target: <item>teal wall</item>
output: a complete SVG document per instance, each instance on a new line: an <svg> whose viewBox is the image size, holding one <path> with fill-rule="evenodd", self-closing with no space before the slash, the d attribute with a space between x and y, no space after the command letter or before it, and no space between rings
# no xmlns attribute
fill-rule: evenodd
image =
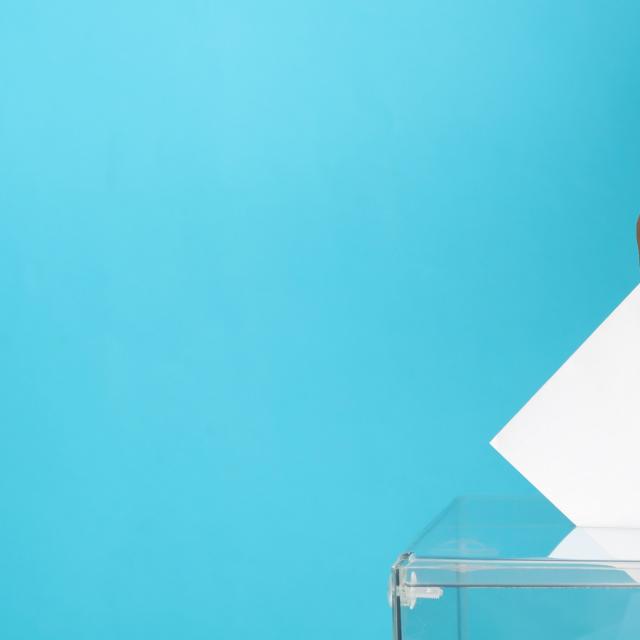
<svg viewBox="0 0 640 640"><path fill-rule="evenodd" d="M389 638L390 624L385 595L387 567L416 531L456 493L523 493L532 489L489 448L489 439L637 282L634 222L640 206L640 5L636 2L315 1L118 0L111 2L1 0L0 16L0 634L8 640Z"/></svg>

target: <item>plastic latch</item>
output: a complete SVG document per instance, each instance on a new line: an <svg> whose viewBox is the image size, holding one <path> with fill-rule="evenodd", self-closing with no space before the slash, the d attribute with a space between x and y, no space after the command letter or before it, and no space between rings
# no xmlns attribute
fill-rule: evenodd
<svg viewBox="0 0 640 640"><path fill-rule="evenodd" d="M409 576L409 579L402 584L399 588L400 601L402 606L407 606L411 609L414 608L418 599L425 599L436 600L442 597L443 593L443 588L436 586L419 586L417 583L417 576L415 571L412 571Z"/></svg>

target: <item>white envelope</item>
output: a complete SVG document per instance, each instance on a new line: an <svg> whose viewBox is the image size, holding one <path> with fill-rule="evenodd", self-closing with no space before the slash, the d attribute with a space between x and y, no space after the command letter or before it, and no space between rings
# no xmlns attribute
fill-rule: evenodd
<svg viewBox="0 0 640 640"><path fill-rule="evenodd" d="M636 287L605 321L498 434L490 443L502 455L575 524L581 527L625 527L640 528L640 287Z"/></svg>

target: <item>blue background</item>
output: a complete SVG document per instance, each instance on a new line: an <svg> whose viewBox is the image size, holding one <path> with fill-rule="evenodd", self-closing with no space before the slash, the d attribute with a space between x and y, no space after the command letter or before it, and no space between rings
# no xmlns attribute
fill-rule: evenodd
<svg viewBox="0 0 640 640"><path fill-rule="evenodd" d="M387 638L391 630L385 594L388 566L418 529L456 493L523 493L532 489L488 447L488 440L630 290L638 278L633 222L640 205L640 47L638 2L418 2L413 0L225 2L198 0L104 2L3 0L0 5L0 437L0 633L6 639Z"/></svg>

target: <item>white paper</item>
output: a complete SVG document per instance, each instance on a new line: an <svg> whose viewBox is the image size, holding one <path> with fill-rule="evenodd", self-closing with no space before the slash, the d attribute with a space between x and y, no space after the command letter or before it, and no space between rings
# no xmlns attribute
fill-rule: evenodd
<svg viewBox="0 0 640 640"><path fill-rule="evenodd" d="M559 543L549 556L555 559L573 561L617 561L627 562L631 561L640 562L640 529L576 527Z"/></svg>
<svg viewBox="0 0 640 640"><path fill-rule="evenodd" d="M640 570L625 568L625 562L633 561L640 562L640 529L597 528L585 527L575 527L552 552L548 557L560 560L575 561L603 561L613 568L618 567L616 561L621 561L620 567L636 582L640 582Z"/></svg>
<svg viewBox="0 0 640 640"><path fill-rule="evenodd" d="M623 527L640 528L640 287L636 287L622 303L535 395L490 443L502 455L575 524L582 527Z"/></svg>

